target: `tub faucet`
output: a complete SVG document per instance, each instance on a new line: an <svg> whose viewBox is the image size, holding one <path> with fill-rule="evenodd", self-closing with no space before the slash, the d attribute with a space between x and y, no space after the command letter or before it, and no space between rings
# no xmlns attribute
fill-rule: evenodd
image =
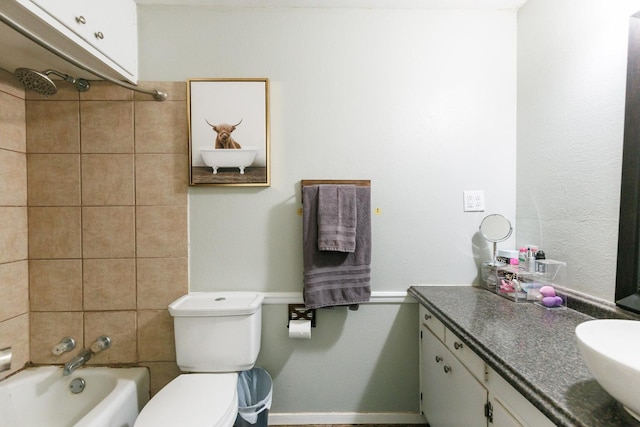
<svg viewBox="0 0 640 427"><path fill-rule="evenodd" d="M63 371L63 376L69 375L80 367L85 365L95 353L96 354L111 347L111 341L110 337L104 335L99 337L91 344L90 349L84 349L80 351L78 355L65 364Z"/></svg>
<svg viewBox="0 0 640 427"><path fill-rule="evenodd" d="M110 348L111 344L111 340L109 336L103 335L104 336L100 336L91 344L90 348L92 353L96 354L100 352L109 348Z"/></svg>
<svg viewBox="0 0 640 427"><path fill-rule="evenodd" d="M66 352L68 352L74 349L76 344L74 339L70 337L64 337L58 344L53 347L52 352L55 355L61 355Z"/></svg>
<svg viewBox="0 0 640 427"><path fill-rule="evenodd" d="M73 372L80 367L85 365L91 358L93 353L89 349L84 349L79 352L79 354L65 364L63 371L63 376L69 375Z"/></svg>

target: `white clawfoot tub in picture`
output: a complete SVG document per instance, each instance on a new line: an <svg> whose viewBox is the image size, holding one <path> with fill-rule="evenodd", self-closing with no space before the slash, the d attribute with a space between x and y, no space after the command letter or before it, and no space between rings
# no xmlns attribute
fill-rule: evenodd
<svg viewBox="0 0 640 427"><path fill-rule="evenodd" d="M211 147L199 147L204 163L208 166L213 168L213 174L217 174L218 168L225 167L236 167L240 169L240 174L244 174L244 170L254 162L256 155L258 151L258 147L254 146L244 146L239 149L218 149Z"/></svg>
<svg viewBox="0 0 640 427"><path fill-rule="evenodd" d="M50 366L43 366L26 369L0 382L0 426L43 427L132 427L142 407L149 401L149 375L146 368L124 368L84 367L67 376L62 376L62 367Z"/></svg>

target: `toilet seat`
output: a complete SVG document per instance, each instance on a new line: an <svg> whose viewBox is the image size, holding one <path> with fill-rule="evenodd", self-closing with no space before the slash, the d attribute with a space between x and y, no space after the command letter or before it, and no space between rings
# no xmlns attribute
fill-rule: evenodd
<svg viewBox="0 0 640 427"><path fill-rule="evenodd" d="M135 422L134 427L173 427L177 426L200 427L231 427L235 421L238 409L237 384L238 373L208 373L203 374L181 374L158 392L147 404L142 410Z"/></svg>

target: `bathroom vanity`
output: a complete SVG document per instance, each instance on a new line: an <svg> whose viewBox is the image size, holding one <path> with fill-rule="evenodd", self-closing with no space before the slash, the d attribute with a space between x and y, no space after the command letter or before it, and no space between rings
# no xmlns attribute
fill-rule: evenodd
<svg viewBox="0 0 640 427"><path fill-rule="evenodd" d="M596 381L588 370L579 353L574 332L577 325L594 317L569 308L548 309L532 304L518 304L484 289L470 286L412 286L408 292L420 302L420 373L421 407L431 427L446 425L485 426L599 426L640 426Z"/></svg>

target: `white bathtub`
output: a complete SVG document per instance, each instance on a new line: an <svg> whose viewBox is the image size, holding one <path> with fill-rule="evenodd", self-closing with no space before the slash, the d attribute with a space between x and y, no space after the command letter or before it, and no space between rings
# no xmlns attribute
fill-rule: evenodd
<svg viewBox="0 0 640 427"><path fill-rule="evenodd" d="M149 375L146 368L120 368L82 367L69 376L62 377L62 367L45 366L26 369L0 383L0 426L41 427L132 427L139 412L149 399ZM71 393L69 385L76 378L85 379L85 389L77 394Z"/></svg>
<svg viewBox="0 0 640 427"><path fill-rule="evenodd" d="M244 169L252 164L256 156L259 147L251 146L244 146L239 149L218 149L210 147L199 147L204 163L208 166L213 168L213 173L217 174L218 168L225 167L236 167L240 169L240 174L244 174Z"/></svg>

